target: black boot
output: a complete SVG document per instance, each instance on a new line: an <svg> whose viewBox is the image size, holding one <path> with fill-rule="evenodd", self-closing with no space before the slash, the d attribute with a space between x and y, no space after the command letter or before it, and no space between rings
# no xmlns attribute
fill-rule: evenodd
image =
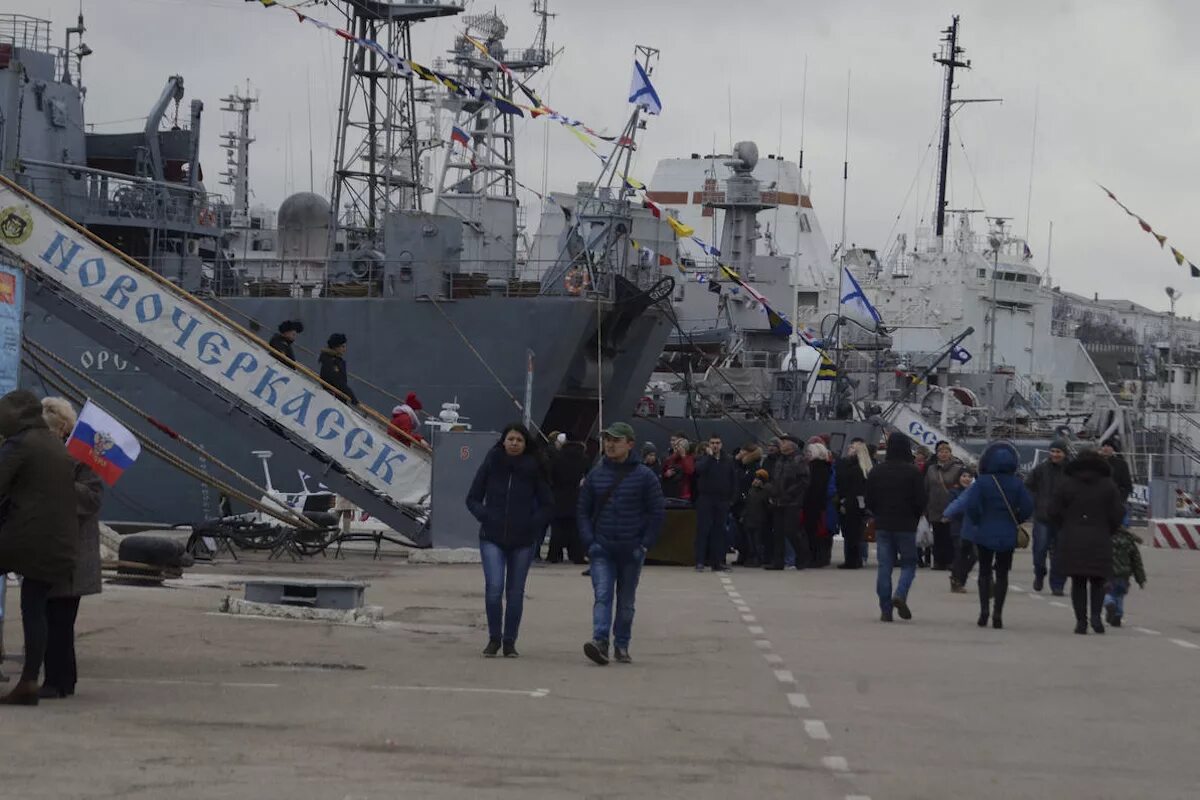
<svg viewBox="0 0 1200 800"><path fill-rule="evenodd" d="M482 652L482 655L489 658L494 657L500 652L502 644L500 639L490 639L487 645Z"/></svg>
<svg viewBox="0 0 1200 800"><path fill-rule="evenodd" d="M1081 635L1086 635L1088 626L1087 621L1083 619L1080 619L1076 621L1075 633Z"/></svg>
<svg viewBox="0 0 1200 800"><path fill-rule="evenodd" d="M981 574L978 580L978 591L980 607L981 611L977 623L978 627L986 627L989 620L989 611L991 600L991 592L992 580L990 576Z"/></svg>

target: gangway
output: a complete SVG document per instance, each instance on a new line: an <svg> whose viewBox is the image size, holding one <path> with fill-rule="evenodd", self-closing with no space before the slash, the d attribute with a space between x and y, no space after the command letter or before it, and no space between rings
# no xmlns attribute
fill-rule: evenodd
<svg viewBox="0 0 1200 800"><path fill-rule="evenodd" d="M284 359L259 338L203 302L106 243L12 181L0 175L0 247L28 276L26 299L129 360L131 364L251 436L269 432L294 446L310 462L308 471L338 493L398 531L410 534L426 520L431 481L431 454L425 447L392 438L388 422L379 413L343 403L312 371Z"/></svg>

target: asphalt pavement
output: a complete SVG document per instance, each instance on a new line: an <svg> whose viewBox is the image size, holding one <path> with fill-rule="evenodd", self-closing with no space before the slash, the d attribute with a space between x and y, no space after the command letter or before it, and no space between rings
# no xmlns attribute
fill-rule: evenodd
<svg viewBox="0 0 1200 800"><path fill-rule="evenodd" d="M1150 589L1131 591L1125 626L1102 635L1075 636L1068 599L1032 594L1028 553L1019 553L1003 631L976 627L976 595L950 595L945 573L920 570L910 599L914 620L884 624L878 620L873 569L766 572L740 568L724 575L667 567L647 567L639 594L631 665L594 666L581 653L590 632L591 586L575 566L537 567L530 574L518 659L484 659L478 654L486 639L479 566L416 566L395 558L316 559L300 564L247 561L199 567L164 588L111 586L83 603L79 624L80 685L75 697L0 711L0 798L477 798L784 798L901 800L937 798L1200 798L1200 759L1195 759L1195 721L1200 715L1200 628L1194 596L1200 585L1200 553L1144 549ZM241 595L240 581L252 573L366 579L368 603L384 607L384 621L374 628L218 614L221 597ZM15 616L5 630L10 651L22 649Z"/></svg>

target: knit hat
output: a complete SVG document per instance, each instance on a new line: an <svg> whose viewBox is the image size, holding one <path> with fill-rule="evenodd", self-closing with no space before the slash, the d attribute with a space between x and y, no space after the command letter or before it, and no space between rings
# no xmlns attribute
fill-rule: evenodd
<svg viewBox="0 0 1200 800"><path fill-rule="evenodd" d="M341 333L334 333L327 339L327 346L332 349L337 348L347 343L347 337Z"/></svg>
<svg viewBox="0 0 1200 800"><path fill-rule="evenodd" d="M1065 439L1059 438L1052 441L1049 446L1050 450L1057 449L1066 453L1070 453L1070 445Z"/></svg>
<svg viewBox="0 0 1200 800"><path fill-rule="evenodd" d="M647 455L652 453L657 454L657 449L653 442L646 442L642 446L641 453L644 458Z"/></svg>
<svg viewBox="0 0 1200 800"><path fill-rule="evenodd" d="M416 411L423 410L423 406L415 392L409 392L406 397L406 404Z"/></svg>
<svg viewBox="0 0 1200 800"><path fill-rule="evenodd" d="M755 473L755 478L762 480L768 480L770 476L769 477L769 472L765 469L758 469Z"/></svg>
<svg viewBox="0 0 1200 800"><path fill-rule="evenodd" d="M302 322L298 320L285 320L279 324L278 329L279 333L284 333L293 332L302 333L304 329L304 326Z"/></svg>

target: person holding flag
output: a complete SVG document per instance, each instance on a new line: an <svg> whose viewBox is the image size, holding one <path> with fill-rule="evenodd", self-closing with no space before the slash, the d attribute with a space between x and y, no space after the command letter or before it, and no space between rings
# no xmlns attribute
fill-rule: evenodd
<svg viewBox="0 0 1200 800"><path fill-rule="evenodd" d="M73 576L78 550L78 528L73 461L59 438L48 429L39 397L26 390L17 390L0 397L0 495L6 498L6 510L0 528L0 575L12 571L23 576L20 599L24 637L25 656L20 680L0 701L4 705L37 705L39 701L38 681L46 651L48 632L48 605L52 586Z"/></svg>

